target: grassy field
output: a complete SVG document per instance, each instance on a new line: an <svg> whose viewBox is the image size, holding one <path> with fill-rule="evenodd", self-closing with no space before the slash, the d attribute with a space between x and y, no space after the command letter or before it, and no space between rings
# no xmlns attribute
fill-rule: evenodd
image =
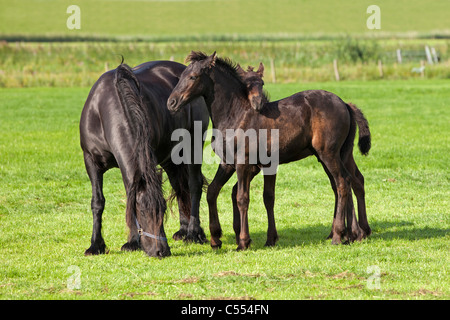
<svg viewBox="0 0 450 320"><path fill-rule="evenodd" d="M376 36L380 34L402 33L424 35L448 33L450 28L447 14L450 10L450 3L445 0L418 1L402 0L396 1L378 0L377 4L381 11L381 30L367 30L366 21L369 16L366 12L368 6L374 4L371 0L354 1L346 0L337 2L332 0L323 0L319 2L310 0L297 1L289 0L272 1L268 0L164 1L132 1L77 0L75 4L64 0L48 1L28 0L14 1L0 0L0 34L45 37L60 36L67 37L94 36L114 38L142 39L183 39L195 37L226 38L258 35L271 36L329 37L338 34L346 33ZM69 30L65 24L69 16L66 12L67 7L72 4L79 5L81 12L81 28L77 30Z"/></svg>
<svg viewBox="0 0 450 320"><path fill-rule="evenodd" d="M224 233L222 249L214 253L208 245L189 245L169 240L172 256L161 260L148 258L143 252L126 253L119 251L127 236L125 221L125 195L119 170L112 170L105 175L106 205L103 232L110 254L85 258L83 252L89 246L92 224L90 208L90 184L84 168L79 142L78 121L89 88L24 88L0 89L0 186L0 299L450 299L449 261L450 219L449 211L450 183L448 155L450 151L449 80L416 80L406 81L357 81L298 84L267 84L273 100L306 89L326 89L360 106L368 118L373 136L372 150L367 158L355 153L356 161L366 178L366 197L369 221L374 234L368 239L348 246L332 246L326 238L331 227L334 198L327 178L320 165L312 158L280 167L277 182L275 212L280 241L275 248L264 248L267 224L262 198L262 176L257 176L252 184L249 218L250 231L253 242L251 250L236 253L232 227L230 194L235 178L226 185L219 197L219 211ZM165 228L168 235L176 231L178 226L176 214L168 213ZM202 224L209 237L206 200L203 195L201 210ZM211 180L216 168L212 165L205 165L203 172ZM68 285L74 277L78 279L79 289Z"/></svg>
<svg viewBox="0 0 450 320"><path fill-rule="evenodd" d="M377 0L381 12L381 30L368 30L366 9L374 1L212 0L107 0L50 1L30 0L12 1L0 0L0 273L0 299L370 299L450 299L449 255L450 223L449 127L450 27L448 23L449 1ZM90 183L85 171L79 141L78 125L82 107L90 88L102 72L120 63L120 54L131 67L148 60L169 59L182 62L191 50L217 51L220 56L227 56L244 65L262 62L266 65L265 84L273 100L307 89L329 90L358 105L368 118L372 133L372 149L368 158L355 153L355 159L365 177L367 210L373 234L369 239L347 246L332 246L326 238L331 228L334 198L327 176L314 158L280 167L277 179L275 214L280 240L275 248L265 248L267 221L262 198L262 175L252 182L249 220L252 248L246 252L236 252L232 227L231 189L237 178L232 178L219 196L218 205L224 235L222 249L215 252L207 245L186 244L169 240L172 256L161 260L148 258L143 252L124 253L119 250L128 237L125 222L125 194L119 170L112 170L105 175L106 208L103 217L103 234L110 252L106 256L84 257L84 250L89 247L92 225L90 206ZM418 60L395 63L395 49L423 51L425 45L436 48L441 58L440 64L427 65L423 77L410 71L421 64ZM79 5L81 12L81 30L69 30L66 25L69 4ZM177 207L167 213L165 231L169 236L178 230ZM203 195L200 219L209 237L207 204ZM333 59L338 59L341 81L334 83ZM211 180L217 167L204 165L203 172ZM383 62L383 76L379 75L378 60ZM272 76L271 61L275 65L276 85Z"/></svg>

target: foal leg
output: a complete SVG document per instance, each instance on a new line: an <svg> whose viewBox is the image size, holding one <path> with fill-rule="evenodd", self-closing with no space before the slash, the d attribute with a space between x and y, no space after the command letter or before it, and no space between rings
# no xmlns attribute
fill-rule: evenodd
<svg viewBox="0 0 450 320"><path fill-rule="evenodd" d="M102 221L102 215L104 210L105 204L105 199L103 193L103 172L99 170L97 166L89 155L85 154L84 156L86 169L90 179L92 188L91 208L93 216L93 230L91 240L91 246L85 251L84 255L93 255L104 254L106 250L106 246L103 238L101 233Z"/></svg>
<svg viewBox="0 0 450 320"><path fill-rule="evenodd" d="M268 220L268 224L267 239L265 246L274 246L278 240L278 236L275 223L274 212L275 192L276 174L272 175L264 175L264 188L263 195L264 203L266 208Z"/></svg>
<svg viewBox="0 0 450 320"><path fill-rule="evenodd" d="M357 200L359 225L361 229L362 234L361 235L361 239L368 237L371 233L371 229L368 223L366 212L365 197L364 182L364 178L357 166L354 160L353 155L351 155L346 162L346 166L348 170L352 175L352 188Z"/></svg>
<svg viewBox="0 0 450 320"><path fill-rule="evenodd" d="M347 231L345 225L345 219L349 217L352 213L353 208L351 198L351 178L340 158L339 152L331 153L323 152L320 156L321 161L333 178L336 186L337 195L336 216L332 229L332 244L339 244L343 242L347 242L348 238Z"/></svg>
<svg viewBox="0 0 450 320"><path fill-rule="evenodd" d="M236 244L239 244L240 224L240 215L238 206L237 205L237 200L236 200L238 184L237 181L232 190L232 194L233 212L233 227L235 234L236 240ZM255 166L254 165L254 169L252 172L251 180L259 173L261 169L259 167Z"/></svg>
<svg viewBox="0 0 450 320"><path fill-rule="evenodd" d="M326 166L319 160L321 163L323 167L325 172L326 172L333 190L335 197L334 215L333 216L332 229L327 239L331 239L333 236L333 232L336 216L336 212L337 208L338 198L336 186L334 179L330 172L328 170Z"/></svg>
<svg viewBox="0 0 450 320"><path fill-rule="evenodd" d="M228 181L235 171L233 167L224 163L221 163L218 168L214 178L210 184L207 191L207 199L209 210L209 224L211 236L211 246L213 249L217 249L221 247L222 243L220 239L222 232L219 220L217 206L217 199L218 195L224 184Z"/></svg>
<svg viewBox="0 0 450 320"><path fill-rule="evenodd" d="M251 178L251 167L248 165L238 165L236 169L238 180L238 186L236 199L238 208L240 213L240 218L241 226L239 240L238 251L247 249L250 245L251 241L249 233L248 218L249 194L249 190Z"/></svg>
<svg viewBox="0 0 450 320"><path fill-rule="evenodd" d="M367 223L367 219L365 216L364 184L364 179L361 174L362 182L355 171L359 172L359 171L354 161L352 153L346 160L346 168L351 175L351 186L354 192L357 199L358 207L358 214L360 220L363 217ZM347 218L348 224L350 227L353 240L361 240L367 236L364 230L361 225L361 220L358 228L358 223L356 220L356 216L354 210L353 199L350 199L352 208L352 216ZM328 170L325 165L322 164L330 180L335 196L335 203L333 223L332 230L327 239L333 238L333 227L335 222L338 198L335 182L333 177Z"/></svg>

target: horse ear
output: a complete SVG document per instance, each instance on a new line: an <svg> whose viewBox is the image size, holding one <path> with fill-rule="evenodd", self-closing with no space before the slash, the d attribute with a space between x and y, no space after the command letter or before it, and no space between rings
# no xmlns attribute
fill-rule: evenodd
<svg viewBox="0 0 450 320"><path fill-rule="evenodd" d="M215 66L216 61L217 57L216 52L215 50L214 53L209 57L208 58L209 64L209 68L211 68Z"/></svg>
<svg viewBox="0 0 450 320"><path fill-rule="evenodd" d="M245 72L240 65L241 64L237 64L236 69L236 70L238 74L241 78L245 75Z"/></svg>
<svg viewBox="0 0 450 320"><path fill-rule="evenodd" d="M264 66L262 62L261 61L258 69L256 73L262 77L263 77L264 70Z"/></svg>

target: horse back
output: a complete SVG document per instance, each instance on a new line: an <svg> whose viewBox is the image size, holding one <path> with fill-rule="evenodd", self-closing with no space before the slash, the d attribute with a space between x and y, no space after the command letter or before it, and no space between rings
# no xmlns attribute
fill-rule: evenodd
<svg viewBox="0 0 450 320"><path fill-rule="evenodd" d="M99 166L106 170L112 167L117 167L117 163L114 156L105 134L104 115L109 112L108 109L114 109L119 102L113 86L114 76L114 70L110 70L102 75L97 81L91 89L83 108L81 115L79 127L80 131L80 144L82 149L85 154L89 154Z"/></svg>
<svg viewBox="0 0 450 320"><path fill-rule="evenodd" d="M322 90L307 90L292 95L286 98L266 104L255 121L259 122L251 125L266 129L278 129L279 135L280 163L284 163L299 160L315 153L315 148L325 148L333 144L337 146L342 145L348 135L350 124L350 116L346 105L336 94Z"/></svg>

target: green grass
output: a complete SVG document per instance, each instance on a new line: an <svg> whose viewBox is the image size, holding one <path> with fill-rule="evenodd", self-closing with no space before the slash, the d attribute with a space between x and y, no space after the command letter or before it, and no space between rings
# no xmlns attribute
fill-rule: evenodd
<svg viewBox="0 0 450 320"><path fill-rule="evenodd" d="M72 4L62 0L52 1L23 0L19 1L0 0L0 34L30 36L30 35L75 37L84 36L91 36L160 39L195 37L237 37L248 35L278 36L295 35L303 37L329 37L335 34L344 33L373 35L399 33L425 34L448 33L449 29L447 13L450 9L450 3L445 0L420 1L402 0L396 1L378 0L377 4L381 10L381 30L367 30L366 21L369 16L366 12L367 8L373 1L343 1L323 0L319 2L310 0L299 1L287 0L272 1L268 0L190 1L121 1L79 0L75 2L81 9L81 30L67 30L66 21L70 15L66 13L67 7Z"/></svg>
<svg viewBox="0 0 450 320"><path fill-rule="evenodd" d="M219 212L224 233L222 249L214 253L208 245L185 244L169 240L172 256L161 260L149 258L142 252L127 253L119 251L127 236L125 221L125 195L119 170L112 170L106 174L104 186L106 201L103 232L110 254L85 258L83 252L89 246L92 224L90 208L90 184L83 164L78 132L79 116L89 88L30 88L0 89L0 186L0 299L337 299L450 299L448 266L450 220L449 211L450 183L448 154L450 145L448 80L420 80L409 81L341 82L266 85L274 100L302 90L322 88L331 91L361 107L370 122L373 139L372 149L368 157L361 157L355 150L355 158L365 177L368 214L373 233L369 239L347 246L333 246L325 239L331 228L334 199L326 174L314 158L281 166L277 179L275 213L280 240L275 248L264 248L267 224L262 198L262 176L257 176L252 184L249 218L250 232L253 242L250 251L236 252L232 227L230 195L235 176L224 188L218 199ZM177 214L168 213L164 229L169 236L178 228ZM372 276L371 265L379 269L380 289L368 287L367 280ZM78 269L82 288L70 290L66 282L74 273ZM202 224L209 237L206 200L203 195L201 209ZM212 165L205 165L203 171L212 180L216 167Z"/></svg>

